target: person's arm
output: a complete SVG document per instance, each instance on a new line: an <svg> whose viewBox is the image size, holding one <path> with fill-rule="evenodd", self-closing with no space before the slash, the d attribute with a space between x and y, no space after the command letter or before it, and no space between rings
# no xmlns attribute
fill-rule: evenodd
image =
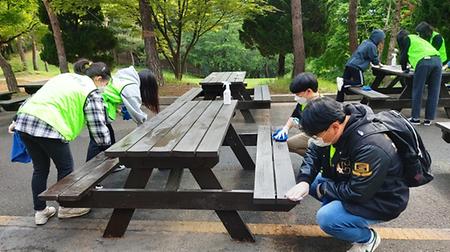
<svg viewBox="0 0 450 252"><path fill-rule="evenodd" d="M147 114L141 110L142 102L142 100L140 94L139 86L137 85L131 84L133 85L128 85L123 88L121 95L124 104L128 112L135 123L139 125L143 123L143 122L147 120Z"/></svg>
<svg viewBox="0 0 450 252"><path fill-rule="evenodd" d="M319 147L312 143L310 143L306 151L303 161L302 165L300 166L300 170L296 178L297 183L302 182L306 182L309 184L311 184L319 172L322 162L323 155L324 151L329 150L327 147Z"/></svg>
<svg viewBox="0 0 450 252"><path fill-rule="evenodd" d="M391 164L391 160L386 152L378 146L370 145L366 145L361 148L355 156L355 163L353 168L352 166L352 174L348 181L339 182L327 181L319 185L318 190L322 196L328 197L326 198L344 201L363 202L370 200L383 184L387 174L388 168Z"/></svg>
<svg viewBox="0 0 450 252"><path fill-rule="evenodd" d="M111 139L109 130L106 125L107 124L106 117L106 113L102 97L97 89L91 93L87 98L86 103L84 108L84 112L88 129L92 137L97 145L105 146L106 145L111 145Z"/></svg>
<svg viewBox="0 0 450 252"><path fill-rule="evenodd" d="M378 50L377 46L374 45L370 47L369 52L369 59L371 59L371 62L372 64L377 66L381 64L380 63L378 55Z"/></svg>
<svg viewBox="0 0 450 252"><path fill-rule="evenodd" d="M400 57L400 64L402 68L402 70L407 70L407 64L409 59L408 58L408 53L410 45L410 41L409 37L405 37L407 38L404 38L403 46L399 49L401 50Z"/></svg>
<svg viewBox="0 0 450 252"><path fill-rule="evenodd" d="M435 49L438 50L441 48L443 41L443 39L441 35L439 34L440 35L436 35L433 39L432 44Z"/></svg>

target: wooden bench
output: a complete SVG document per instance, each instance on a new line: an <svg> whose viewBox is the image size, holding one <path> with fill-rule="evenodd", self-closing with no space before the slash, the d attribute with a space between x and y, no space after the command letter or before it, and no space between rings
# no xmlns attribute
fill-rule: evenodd
<svg viewBox="0 0 450 252"><path fill-rule="evenodd" d="M442 133L442 139L448 143L450 143L450 122L436 122L436 126L440 128Z"/></svg>
<svg viewBox="0 0 450 252"><path fill-rule="evenodd" d="M0 100L10 100L12 96L12 94L15 92L7 91L3 91L5 92L0 92Z"/></svg>
<svg viewBox="0 0 450 252"><path fill-rule="evenodd" d="M26 99L30 97L31 96L18 96L8 100L0 100L0 106L2 106L5 111L17 111L21 105Z"/></svg>
<svg viewBox="0 0 450 252"><path fill-rule="evenodd" d="M176 102L185 102L194 100L196 97L201 96L203 91L202 88L198 87L200 88L193 88L188 91L184 94L178 97L175 101Z"/></svg>
<svg viewBox="0 0 450 252"><path fill-rule="evenodd" d="M63 201L77 201L89 193L90 189L92 188L102 180L117 166L119 162L117 158L109 158L105 156L103 152L102 152L81 167L62 179L40 194L39 197L42 200L50 201L49 200L62 202Z"/></svg>
<svg viewBox="0 0 450 252"><path fill-rule="evenodd" d="M268 85L260 85L258 86L257 86L253 89L246 89L249 94L254 96L252 100L240 100L238 103L237 109L270 109L271 107L271 97Z"/></svg>
<svg viewBox="0 0 450 252"><path fill-rule="evenodd" d="M362 87L349 87L348 90L352 93L360 95L364 96L363 97L360 103L365 104L370 106L373 105L378 105L379 103L384 101L390 98L389 96L374 90L363 90Z"/></svg>
<svg viewBox="0 0 450 252"><path fill-rule="evenodd" d="M271 126L259 126L257 138L257 148L254 189L253 200L255 204L269 204L276 205L285 204L294 205L296 204L285 197L286 192L294 186L296 185L295 177L288 149L287 142L277 142L271 139Z"/></svg>

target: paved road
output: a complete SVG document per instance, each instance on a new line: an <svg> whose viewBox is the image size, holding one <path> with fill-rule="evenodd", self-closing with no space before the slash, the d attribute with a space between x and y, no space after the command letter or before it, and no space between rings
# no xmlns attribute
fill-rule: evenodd
<svg viewBox="0 0 450 252"><path fill-rule="evenodd" d="M230 240L213 211L175 210L138 210L124 238L118 239L102 239L101 234L111 213L110 209L96 209L85 217L68 220L51 219L44 227L35 227L33 223L33 214L30 187L31 165L10 163L8 158L12 138L5 132L14 113L1 111L0 118L0 187L2 194L0 198L0 251L71 251L75 250L88 251L120 251L124 250L141 251L343 251L349 248L350 244L326 237L315 224L315 213L320 205L314 199L309 197L288 213L254 212L240 212L241 216L250 226L256 235L257 243L243 243ZM450 222L448 215L450 208L450 146L441 139L439 129L433 126L429 127L419 126L418 128L432 156L435 181L429 185L412 189L408 208L400 217L393 221L376 225L383 239L378 251L450 251ZM214 170L222 180L224 188L240 188L251 189L253 184L253 173L241 169L229 148L223 148L223 158ZM273 104L272 110L260 110L256 112L257 123L270 123L274 125L282 125L291 112L294 103ZM84 162L88 137L85 130L80 137L71 144L76 166ZM132 122L119 120L113 124L119 139L132 130L134 126ZM234 124L238 131L254 131L258 125L244 123L241 115L237 113ZM104 186L122 184L128 172L124 171L109 176ZM150 178L161 185L168 175L168 171L158 171ZM195 187L192 176L187 171L181 186L186 189ZM296 168L301 161L301 157L291 154L291 158ZM55 169L51 171L49 184L54 183L56 175ZM448 121L443 111L439 111L440 120ZM255 158L256 152L255 147L249 147L250 154Z"/></svg>

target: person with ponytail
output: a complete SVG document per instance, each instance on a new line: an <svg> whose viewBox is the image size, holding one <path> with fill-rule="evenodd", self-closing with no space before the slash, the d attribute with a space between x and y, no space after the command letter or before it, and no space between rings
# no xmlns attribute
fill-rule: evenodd
<svg viewBox="0 0 450 252"><path fill-rule="evenodd" d="M69 145L81 132L86 124L90 133L91 138L100 146L109 146L111 142L110 133L107 126L106 115L102 97L97 87L105 86L109 82L111 74L106 64L99 62L90 64L88 60L75 63L76 72L83 72L83 75L72 73L64 73L52 78L20 107L13 122L8 129L10 133L19 134L33 162L32 191L35 214L35 225L44 225L56 212L56 208L47 206L45 201L39 199L38 195L47 189L47 182L50 166L50 160L54 161L57 171L57 180L60 180L72 172L74 167L73 159ZM66 208L60 207L58 211L58 218L68 218L80 216L89 212L90 208Z"/></svg>

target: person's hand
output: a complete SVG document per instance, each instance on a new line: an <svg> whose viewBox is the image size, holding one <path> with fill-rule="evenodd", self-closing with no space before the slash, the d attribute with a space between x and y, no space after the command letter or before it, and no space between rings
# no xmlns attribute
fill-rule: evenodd
<svg viewBox="0 0 450 252"><path fill-rule="evenodd" d="M122 105L121 110L122 116L124 121L125 120L130 120L131 118L130 114L129 113L124 105Z"/></svg>
<svg viewBox="0 0 450 252"><path fill-rule="evenodd" d="M285 126L281 129L278 129L272 136L274 140L279 141L286 141L288 138L288 134L289 128Z"/></svg>
<svg viewBox="0 0 450 252"><path fill-rule="evenodd" d="M8 133L13 134L15 129L16 124L14 120L9 126L8 129Z"/></svg>
<svg viewBox="0 0 450 252"><path fill-rule="evenodd" d="M300 182L300 183L291 188L286 194L285 196L290 200L293 201L300 201L304 199L309 193L309 184L306 182Z"/></svg>

